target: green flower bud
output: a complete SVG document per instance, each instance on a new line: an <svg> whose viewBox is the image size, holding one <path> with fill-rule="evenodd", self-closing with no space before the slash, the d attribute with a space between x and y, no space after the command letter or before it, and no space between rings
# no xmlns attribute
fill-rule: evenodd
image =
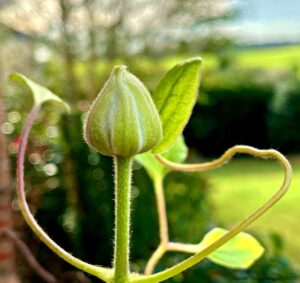
<svg viewBox="0 0 300 283"><path fill-rule="evenodd" d="M149 150L153 148L162 139L162 127L159 115L149 92L142 82L132 74L127 71L125 66L120 65L114 68L108 80L92 105L85 124L85 139L90 146L104 155L115 156L130 157Z"/></svg>

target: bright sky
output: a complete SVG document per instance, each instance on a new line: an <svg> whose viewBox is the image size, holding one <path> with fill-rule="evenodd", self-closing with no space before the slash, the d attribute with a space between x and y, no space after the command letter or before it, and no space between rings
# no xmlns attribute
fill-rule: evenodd
<svg viewBox="0 0 300 283"><path fill-rule="evenodd" d="M226 31L235 36L241 41L247 43L260 43L288 41L300 41L300 0L237 0L237 6L240 10L240 14L238 18L227 24L225 26Z"/></svg>

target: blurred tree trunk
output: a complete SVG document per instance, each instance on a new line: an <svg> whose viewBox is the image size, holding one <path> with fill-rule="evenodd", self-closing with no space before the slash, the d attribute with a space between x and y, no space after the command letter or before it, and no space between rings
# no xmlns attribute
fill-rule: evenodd
<svg viewBox="0 0 300 283"><path fill-rule="evenodd" d="M65 67L66 84L68 92L67 97L70 99L80 93L80 89L78 81L76 77L75 70L75 61L71 46L72 40L71 35L68 30L68 24L69 18L72 8L72 7L68 0L59 0L59 3L61 11L61 44Z"/></svg>
<svg viewBox="0 0 300 283"><path fill-rule="evenodd" d="M114 10L118 11L117 16L114 22L108 29L107 27L107 57L112 60L113 60L125 54L124 46L122 46L122 42L121 41L126 36L124 35L128 32L124 28L124 23L126 15L127 12L130 8L127 2L127 0L118 0L113 4L112 5L112 10Z"/></svg>
<svg viewBox="0 0 300 283"><path fill-rule="evenodd" d="M10 171L7 143L6 138L4 133L0 129L0 229L12 229L12 204L11 191L12 185ZM11 240L6 237L2 236L0 239L0 283L21 283L17 275L15 261L15 251L14 244ZM3 100L3 95L0 89L0 126L4 123L5 119L5 112Z"/></svg>
<svg viewBox="0 0 300 283"><path fill-rule="evenodd" d="M97 91L98 86L97 81L97 74L96 70L97 66L97 39L96 30L95 11L93 6L94 2L94 0L85 0L85 4L87 12L89 19L89 27L88 31L89 39L89 63L88 72L90 83L90 87L88 91L89 93L89 97L94 97Z"/></svg>

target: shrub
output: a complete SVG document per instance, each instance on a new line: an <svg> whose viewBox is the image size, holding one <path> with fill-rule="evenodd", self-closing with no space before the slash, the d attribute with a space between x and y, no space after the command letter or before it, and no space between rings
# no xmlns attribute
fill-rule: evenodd
<svg viewBox="0 0 300 283"><path fill-rule="evenodd" d="M287 79L277 85L275 95L270 105L270 113L268 117L268 131L270 139L272 146L281 150L285 152L300 152L300 129L299 125L300 117L300 81L292 77L292 79Z"/></svg>
<svg viewBox="0 0 300 283"><path fill-rule="evenodd" d="M190 121L184 133L189 146L198 149L201 154L208 155L219 155L227 148L237 144L249 144L256 147L266 148L270 147L267 132L267 123L266 125L268 105L273 95L273 84L265 78L264 74L259 73L254 74L239 70L231 70L224 72L220 72L216 74L207 74L208 83L204 85L200 93L199 98ZM247 79L251 76L251 80Z"/></svg>

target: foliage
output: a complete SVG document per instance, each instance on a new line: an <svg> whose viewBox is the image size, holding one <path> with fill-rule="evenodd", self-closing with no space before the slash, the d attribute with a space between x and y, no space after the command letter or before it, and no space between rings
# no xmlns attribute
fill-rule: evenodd
<svg viewBox="0 0 300 283"><path fill-rule="evenodd" d="M295 75L288 71L295 61L299 47L293 47L272 48L258 50L254 49L232 52L234 57L230 59L230 65L223 69L219 69L216 57L209 54L203 53L204 62L202 90L192 114L191 119L184 133L187 138L188 145L193 148L199 148L199 142L201 146L200 155L218 155L229 146L240 143L248 143L252 145L267 148L277 144L285 153L297 151L297 141L285 146L284 142L285 138L291 136L298 137L295 130L280 136L278 140L275 135L279 126L283 121L295 123L294 112L290 112L290 118L274 113L273 100L274 95L280 97L285 94L276 94L294 87L295 83L286 78L298 76L298 71L295 67ZM152 92L154 91L157 83L166 70L179 59L171 56L162 60L143 58L130 58L127 62L131 70L138 74L141 79L146 82ZM60 78L55 78L56 69L62 67L51 61L47 66L47 76L51 77L50 86L60 93L64 84ZM97 62L98 87L103 83L113 63L106 61ZM79 62L76 68L78 77L86 78L88 65L83 62ZM69 100L75 107L87 104L91 98L87 95L80 98ZM275 64L270 72L270 66L264 62L270 59ZM88 93L86 82L82 82L83 89ZM274 57L285 58L285 61L274 60ZM284 131L288 131L289 127L279 127ZM244 61L251 61L251 64L243 64ZM277 104L285 101L279 98ZM261 64L255 59L262 58Z"/></svg>
<svg viewBox="0 0 300 283"><path fill-rule="evenodd" d="M162 94L153 96L156 109L147 90L140 81L121 66L115 67L108 81L91 107L85 123L85 132L89 134L86 140L89 145L95 148L90 139L92 133L97 143L109 149L109 155L107 150L97 149L102 154L113 156L115 169L114 181L115 185L115 230L113 268L107 268L85 262L65 250L49 237L34 218L26 200L24 178L24 159L27 148L29 134L38 112L43 103L51 100L65 104L51 92L21 75L13 75L12 78L19 80L30 88L34 97L34 103L23 128L18 149L16 181L20 209L27 223L36 235L55 253L65 261L77 268L106 282L115 283L141 282L148 283L159 282L172 278L201 261L206 257L229 268L247 268L261 256L263 249L255 239L248 235L241 232L254 222L286 194L291 181L291 168L289 163L282 154L274 150L261 150L247 146L235 146L229 149L218 159L208 163L186 165L170 161L161 155L155 155L158 161L171 170L187 172L203 171L219 167L226 163L229 159L237 153L244 153L263 158L273 158L281 163L285 174L283 183L275 194L246 218L237 223L231 230L215 229L208 233L199 244L187 244L169 241L167 214L165 202L163 181L167 171L157 167L147 169L153 179L159 219L160 243L148 262L143 275L132 273L130 266L130 234L132 161L134 156L152 149L156 152L166 151L170 147L169 155L172 160L177 160L180 156L184 157L186 150L184 146L176 146L183 143L183 139L177 139L185 125L190 114L194 103L200 78L199 68L201 61L192 59L176 66L166 74L159 85L157 93ZM157 136L157 141L143 149L140 143L145 141L145 137L151 137L151 128L149 122L138 116L142 111L151 112L161 123L166 135L166 140L162 139L163 149L156 150L156 144L161 140L161 132L155 130L152 134ZM196 254L183 261L163 271L152 274L156 264L167 251L173 251ZM136 121L125 131L120 126L126 126L122 120L114 121L119 114L122 119ZM140 159L145 167L153 166L153 162L147 155L154 153L147 152L146 159ZM102 115L102 107L112 111L112 115ZM183 107L180 112L174 110L182 103ZM135 151L128 150L132 146L137 147ZM171 144L177 140L172 149ZM117 113L113 113L114 109L118 109ZM151 114L146 120L152 119ZM153 126L161 128L159 124Z"/></svg>
<svg viewBox="0 0 300 283"><path fill-rule="evenodd" d="M154 91L152 97L160 116L163 128L163 137L161 142L152 149L153 153L160 153L166 151L175 141L177 137L181 134L189 119L197 97L200 81L200 71L202 60L201 58L194 58L178 64L167 73L160 82Z"/></svg>
<svg viewBox="0 0 300 283"><path fill-rule="evenodd" d="M229 283L242 280L243 281L254 283L266 283L272 281L280 280L280 282L291 283L297 282L298 278L297 271L289 264L288 260L284 257L282 249L278 241L280 242L280 238L277 234L269 237L278 239L272 242L272 246L270 247L270 251L248 270L229 270L218 266L208 261L206 261L201 265L195 268L193 272L189 271L180 278L178 278L178 282L188 283L191 282L199 282L199 280L206 282L220 282ZM170 282L175 282L175 280Z"/></svg>
<svg viewBox="0 0 300 283"><path fill-rule="evenodd" d="M115 62L96 59L101 53L113 58L118 54L129 54L136 52L136 39L143 42L144 51L149 55L155 53L158 45L160 50L168 50L174 46L187 52L192 49L198 51L203 42L198 42L199 28L209 15L198 0L197 13L204 12L204 19L193 19L195 9L189 10L193 1L171 1L180 3L183 9L169 6L171 12L163 19L170 23L177 22L178 17L187 16L186 31L193 29L198 35L192 37L197 40L190 45L190 38L165 46L152 39L164 40L146 24L140 27L143 34L143 28L151 32L144 37L126 32L128 21L123 15L125 5L115 5L116 1L108 1L101 11L112 15L110 24L102 28L99 19L95 19L96 7L101 1L77 1L73 8L73 1L61 0L56 8L58 12L53 18L59 19L59 25L49 25L47 32L57 28L55 38L49 38L49 34L33 31L23 32L27 25L21 25L22 30L14 30L8 34L15 40L11 45L2 44L1 52L3 56L2 69L8 70L9 61L8 57L22 50L22 58L18 58L13 68L31 75L45 83L69 101L75 114L64 117L60 127L51 125L49 120L58 121L55 107L38 115L39 125L35 125L34 136L29 143L27 164L33 168L26 168L26 176L31 176L31 184L27 188L32 211L37 211L36 217L59 244L70 250L78 257L96 264L110 265L112 252L111 242L113 217L111 169L111 161L88 148L80 141L82 114ZM222 152L222 141L229 146L241 142L263 147L274 146L288 152L299 151L298 108L299 83L291 80L281 83L281 73L275 74L274 69L281 71L295 64L298 59L299 47L276 48L223 53L218 43L215 50L220 52L219 57L203 54L211 69L205 69L204 89L196 106L192 120L194 124L185 131L188 143L201 154L216 155ZM168 175L165 181L171 237L177 241L184 239L189 242L196 242L214 226L211 222L211 210L206 201L207 190L199 192L198 187L208 188L206 180L199 174L173 173ZM156 216L151 184L143 169L135 169L137 182L133 188L133 197L137 200L143 197L143 201L134 203L133 229L137 234L137 239L133 239L133 271L146 264L145 259L156 247ZM178 60L178 56L164 60L155 60L143 57L135 59L128 57L121 59L153 90L168 67ZM205 260L201 266L176 277L177 281L190 282L223 280L251 274L251 270L240 273L219 268ZM14 115L24 118L23 105L29 104L29 100L22 104L17 96L10 95L16 90L9 89L7 105L10 110L7 123L0 128L14 135L10 149L14 154L19 143L20 122L15 122ZM280 274L292 280L294 274L282 256L260 261L254 277ZM69 268L41 246L38 257L56 273ZM182 255L171 255L160 262L157 272L186 258ZM88 27L76 24L77 14L80 9L86 15ZM30 10L30 19L34 20L43 15L43 6L37 5L38 9ZM259 70L244 73L244 67L267 69L273 74L272 80ZM33 250L37 250L33 234L24 229ZM128 14L139 14L139 7L134 7ZM220 109L220 113L215 112L209 102ZM115 44L120 41L134 43L130 45ZM205 44L210 49L216 42L212 41ZM226 16L226 12L216 15L216 19ZM101 227L101 232L95 232L95 227ZM220 133L216 130L215 125L220 126ZM37 277L29 282L38 282ZM195 132L201 134L194 139ZM178 206L183 207L179 215ZM17 17L22 21L22 14ZM89 40L82 40L82 35ZM89 245L93 240L94 246ZM15 51L17 45L20 49Z"/></svg>
<svg viewBox="0 0 300 283"><path fill-rule="evenodd" d="M295 74L290 74L289 78L284 80L277 84L275 95L273 99L270 104L270 113L267 120L268 124L268 132L273 145L278 148L286 152L299 152L300 148L300 133L299 129L300 113L300 80L295 77Z"/></svg>
<svg viewBox="0 0 300 283"><path fill-rule="evenodd" d="M177 241L177 242L170 241L168 230L168 223L167 212L164 203L164 186L163 182L169 168L164 164L159 164L159 163L150 152L137 156L136 159L145 168L153 182L156 198L159 218L160 238L160 244L150 259L146 267L145 272L147 274L152 273L156 265L164 254L168 251L173 251L191 253L197 253L200 251L204 250L226 235L229 232L220 228L215 228L207 233L199 243L195 244L185 244ZM206 256L207 258L219 264L229 268L238 268L242 269L247 268L253 264L263 253L264 249L253 237L245 233L241 233L232 239L215 251ZM162 156L168 160L179 164L185 161L187 154L187 148L184 143L184 139L180 136L173 145Z"/></svg>
<svg viewBox="0 0 300 283"><path fill-rule="evenodd" d="M245 72L241 75L242 70L230 68L226 71L221 71L208 77L208 82L203 85L204 90L197 103L194 112L188 125L184 133L190 147L197 148L202 154L209 155L218 155L227 148L236 144L243 144L247 143L256 147L268 148L270 143L267 131L267 119L268 107L273 95L273 86L271 82L264 78L264 73L258 72ZM251 80L247 79L251 75ZM240 75L236 76L237 72Z"/></svg>
<svg viewBox="0 0 300 283"><path fill-rule="evenodd" d="M43 161L54 162L59 168L56 176L48 176L39 169L41 164L33 165L28 162L26 174L31 185L28 194L31 207L37 211L36 216L42 227L46 227L50 236L57 242L75 255L84 259L89 262L104 265L110 265L112 258L112 249L111 240L113 236L113 185L110 177L112 173L110 159L90 150L83 141L81 132L82 122L80 113L73 113L62 118L60 123L60 127L63 137L58 144L56 139L46 147L39 148L36 143L32 144L29 155L40 153ZM169 219L171 238L177 241L196 242L215 225L213 219L216 209L212 204L210 194L214 187L210 180L211 178L200 173L194 174L188 173L172 172L166 178L165 189ZM134 270L139 271L158 243L157 233L158 227L152 183L144 169L136 164L134 168L134 173L132 230L136 236L132 238L132 258ZM254 278L267 277L270 273L275 278L279 276L289 278L294 278L295 272L291 264L284 255L284 251L280 249L274 254L267 247L267 255L260 260L248 271L240 271L230 270L216 265L206 260L201 264L173 280L167 282L197 283L201 279L206 282L221 282L230 283L231 278L252 276ZM37 252L35 236L27 229L24 237L47 270L55 274L71 269L40 244ZM173 253L166 257L158 264L157 271L163 269L184 258L181 254ZM43 281L27 270L22 276L24 282L33 282L42 283ZM76 217L69 219L67 212L75 209ZM51 187L54 179L60 180L58 187ZM95 278L91 278L94 283L99 281ZM248 168L247 164L237 166ZM262 166L254 171L262 171ZM268 245L261 240L264 246ZM35 140L33 135L31 142ZM63 153L64 159L60 159Z"/></svg>

